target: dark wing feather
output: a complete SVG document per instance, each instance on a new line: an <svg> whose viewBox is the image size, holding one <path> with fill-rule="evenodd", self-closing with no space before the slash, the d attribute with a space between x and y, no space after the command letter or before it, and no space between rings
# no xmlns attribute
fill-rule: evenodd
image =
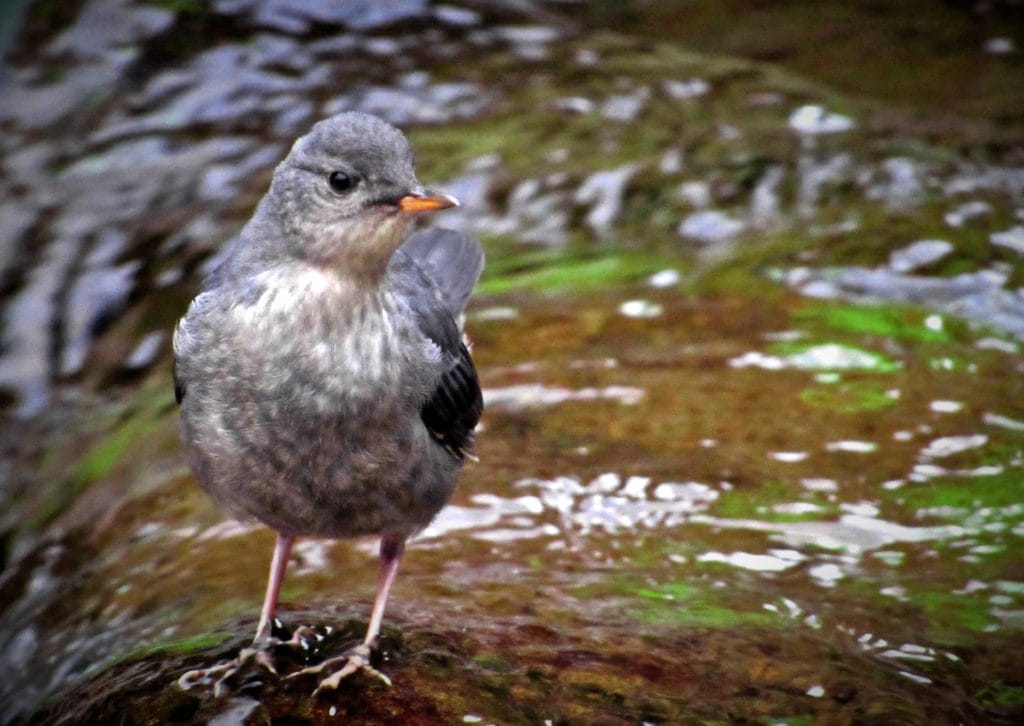
<svg viewBox="0 0 1024 726"><path fill-rule="evenodd" d="M462 459L472 452L474 430L483 411L483 400L478 378L470 353L466 345L460 341L458 350L454 356L446 351L446 359L450 366L442 376L436 389L421 409L421 417L426 427L437 441L457 458Z"/></svg>
<svg viewBox="0 0 1024 726"><path fill-rule="evenodd" d="M174 390L176 403L180 405L184 399L186 390L184 381L179 376L177 368L177 362L175 359L172 363L172 375L174 383Z"/></svg>

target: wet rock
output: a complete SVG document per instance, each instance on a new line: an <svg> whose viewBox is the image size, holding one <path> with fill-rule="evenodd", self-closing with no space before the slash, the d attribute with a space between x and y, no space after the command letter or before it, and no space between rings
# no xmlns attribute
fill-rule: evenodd
<svg viewBox="0 0 1024 726"><path fill-rule="evenodd" d="M768 228L778 223L781 219L781 201L779 189L785 176L785 169L779 165L774 165L769 167L758 181L751 194L750 211L750 218L753 225L763 229Z"/></svg>
<svg viewBox="0 0 1024 726"><path fill-rule="evenodd" d="M664 152L659 161L659 170L662 174L669 175L679 174L682 171L685 159L685 156L682 150L678 148L670 148Z"/></svg>
<svg viewBox="0 0 1024 726"><path fill-rule="evenodd" d="M198 194L200 198L212 201L222 201L236 198L248 178L259 171L271 168L281 159L283 151L280 146L273 144L258 149L238 162L228 162L211 164L203 173L198 186Z"/></svg>
<svg viewBox="0 0 1024 726"><path fill-rule="evenodd" d="M1013 39L1008 37L994 37L986 40L983 45L984 52L991 55L1009 55L1016 52L1016 46Z"/></svg>
<svg viewBox="0 0 1024 726"><path fill-rule="evenodd" d="M1003 287L1008 277L1004 274L989 270L973 273L966 273L947 278L902 275L885 270L875 270L860 268L848 268L837 273L836 281L842 289L856 294L894 301L914 303L948 303L964 297L991 293Z"/></svg>
<svg viewBox="0 0 1024 726"><path fill-rule="evenodd" d="M1024 290L1004 290L1009 275L1008 271L997 269L985 270L948 277L931 277L903 274L887 269L873 269L852 267L821 270L806 268L795 268L787 272L785 280L788 285L811 297L828 298L843 298L861 301L876 300L924 305L929 308L955 314L968 320L995 326L1024 339Z"/></svg>
<svg viewBox="0 0 1024 726"><path fill-rule="evenodd" d="M46 53L51 56L70 55L79 60L103 60L113 50L136 44L168 30L174 22L176 16L172 11L150 5L133 4L124 0L92 0L85 5L72 25L55 39L46 49Z"/></svg>
<svg viewBox="0 0 1024 726"><path fill-rule="evenodd" d="M959 205L944 215L944 219L947 224L952 227L961 227L966 223L973 220L990 214L992 210L991 205L985 202L976 200Z"/></svg>
<svg viewBox="0 0 1024 726"><path fill-rule="evenodd" d="M315 56L322 58L347 57L361 46L362 37L354 34L338 34L306 44L310 53Z"/></svg>
<svg viewBox="0 0 1024 726"><path fill-rule="evenodd" d="M63 70L56 80L37 80L35 72L16 71L5 74L7 79L0 78L0 94L4 99L4 103L0 104L0 121L12 122L20 128L28 130L44 129L70 117L84 108L90 108L112 95L122 77L122 70L136 57L133 51L116 51L107 56L104 63L88 63L72 65Z"/></svg>
<svg viewBox="0 0 1024 726"><path fill-rule="evenodd" d="M183 130L201 124L213 124L230 128L249 126L260 120L272 120L282 109L271 102L276 97L290 99L325 85L330 77L330 69L326 66L318 66L301 76L286 75L261 68L264 61L258 46L224 45L201 54L184 69L166 72L153 78L135 100L136 107L153 109L146 113L129 116L123 112L115 113L90 139L95 145L106 144L126 137Z"/></svg>
<svg viewBox="0 0 1024 726"><path fill-rule="evenodd" d="M398 126L419 123L439 123L457 119L474 117L481 112L487 103L486 97L472 83L443 83L421 88L397 88L386 86L371 86L333 100L324 107L324 114L329 115L344 110L356 110L377 115Z"/></svg>
<svg viewBox="0 0 1024 726"><path fill-rule="evenodd" d="M520 384L501 388L486 388L483 393L485 404L489 406L513 408L527 408L553 406L569 401L583 401L614 400L626 405L636 405L645 397L645 391L639 388L622 386L609 386L601 389L593 388L572 389L541 384Z"/></svg>
<svg viewBox="0 0 1024 726"><path fill-rule="evenodd" d="M539 187L534 187L529 180L514 190L509 200L506 233L514 230L521 241L528 243L555 246L564 244L568 237L569 216L568 209L568 194L560 190L538 193Z"/></svg>
<svg viewBox="0 0 1024 726"><path fill-rule="evenodd" d="M383 37L366 38L361 44L362 49L369 55L381 58L393 58L399 55L408 44L398 39Z"/></svg>
<svg viewBox="0 0 1024 726"><path fill-rule="evenodd" d="M730 124L719 124L717 127L718 137L724 141L737 141L743 137L743 133L738 126Z"/></svg>
<svg viewBox="0 0 1024 726"><path fill-rule="evenodd" d="M788 120L789 127L794 131L802 135L810 136L839 133L851 130L856 127L854 121L848 117L828 111L821 106L812 104L800 107L793 111Z"/></svg>
<svg viewBox="0 0 1024 726"><path fill-rule="evenodd" d="M254 54L253 65L264 68L282 68L293 72L300 73L307 71L313 62L311 53L306 50L304 44L283 36L263 33L257 35L251 45Z"/></svg>
<svg viewBox="0 0 1024 726"><path fill-rule="evenodd" d="M465 8L444 4L435 6L433 12L436 19L443 24L459 28L463 28L475 26L481 23L481 15L475 11Z"/></svg>
<svg viewBox="0 0 1024 726"><path fill-rule="evenodd" d="M489 35L498 40L510 45L512 54L519 58L529 61L538 61L546 59L549 55L549 44L561 37L561 32L555 27L535 25L529 26L503 26L495 28ZM488 40L484 45L490 45L494 41ZM482 37L478 30L476 36Z"/></svg>
<svg viewBox="0 0 1024 726"><path fill-rule="evenodd" d="M674 269L665 269L651 275L647 280L647 284L656 288L666 288L674 286L680 283L682 278L679 272Z"/></svg>
<svg viewBox="0 0 1024 726"><path fill-rule="evenodd" d="M116 91L128 66L139 57L138 44L169 29L174 21L174 13L166 9L131 4L122 0L93 0L85 5L72 25L51 42L41 53L47 61L27 70L9 70L0 76L0 94L5 100L0 106L0 120L14 121L22 129L41 129L98 106Z"/></svg>
<svg viewBox="0 0 1024 726"><path fill-rule="evenodd" d="M561 33L558 28L539 25L522 25L520 26L500 26L492 29L495 36L505 42L516 45L530 45L545 44L553 42L561 37Z"/></svg>
<svg viewBox="0 0 1024 726"><path fill-rule="evenodd" d="M679 197L694 207L699 209L709 206L712 201L711 187L708 183L701 181L689 181L681 184L679 188Z"/></svg>
<svg viewBox="0 0 1024 726"><path fill-rule="evenodd" d="M1004 231L990 234L990 240L992 244L1010 249L1019 254L1024 255L1024 225L1018 225Z"/></svg>
<svg viewBox="0 0 1024 726"><path fill-rule="evenodd" d="M206 142L177 147L162 138L142 138L118 144L97 155L83 156L54 175L24 178L23 183L32 185L32 198L60 200L60 206L48 218L38 257L21 290L5 309L2 353L0 357L0 384L18 393L20 413L29 415L39 411L46 403L52 376L75 374L85 361L97 325L110 319L125 304L142 259L117 262L131 239L142 231L151 231L166 214L194 202L200 179L218 165L242 158L253 169L257 164L272 163L269 155L249 154L256 142L247 138L217 137ZM82 256L87 240L95 240L91 251ZM199 215L190 225L209 218ZM63 332L59 340L54 338L55 331Z"/></svg>
<svg viewBox="0 0 1024 726"><path fill-rule="evenodd" d="M920 240L906 247L890 253L889 266L895 272L904 273L916 270L934 263L951 253L954 248L952 244L944 240Z"/></svg>
<svg viewBox="0 0 1024 726"><path fill-rule="evenodd" d="M888 208L896 210L915 205L921 201L924 193L923 179L925 171L920 163L912 159L904 157L894 157L883 161L880 170L885 179L869 186L866 193L867 198L884 202Z"/></svg>
<svg viewBox="0 0 1024 726"><path fill-rule="evenodd" d="M601 59L599 54L592 49L582 48L576 51L574 59L577 64L584 67L593 67L599 64Z"/></svg>
<svg viewBox="0 0 1024 726"><path fill-rule="evenodd" d="M22 242L24 236L36 222L38 215L37 211L28 205L15 200L0 203L0 229L4 230L5 239L0 244L0 279L10 273L15 272L13 268L17 260L18 245Z"/></svg>
<svg viewBox="0 0 1024 726"><path fill-rule="evenodd" d="M819 200L824 189L841 184L849 180L853 167L852 156L846 153L821 156L814 154L802 154L798 161L797 172L799 177L796 204L797 215L804 220L816 216Z"/></svg>
<svg viewBox="0 0 1024 726"><path fill-rule="evenodd" d="M965 164L950 178L943 183L942 190L948 197L960 194L972 194L980 192L993 192L1018 197L1024 194L1024 167L991 165L979 166Z"/></svg>
<svg viewBox="0 0 1024 726"><path fill-rule="evenodd" d="M966 297L957 301L950 307L950 311L970 320L992 325L1008 332L1020 339L1024 339L1024 291L1020 289L1014 291L1002 290L986 294L979 294Z"/></svg>
<svg viewBox="0 0 1024 726"><path fill-rule="evenodd" d="M127 245L127 237L117 230L107 229L100 233L94 247L87 256L68 296L63 315L63 337L58 373L64 377L78 373L85 362L98 325L104 321L113 319L126 301L134 285L135 276L141 266L140 259L120 264L114 264ZM80 247L77 239L73 244Z"/></svg>
<svg viewBox="0 0 1024 726"><path fill-rule="evenodd" d="M146 334L129 354L121 366L128 371L138 371L147 368L153 364L162 350L167 334L165 330L155 330Z"/></svg>
<svg viewBox="0 0 1024 726"><path fill-rule="evenodd" d="M623 302L618 309L620 314L626 317L633 318L651 318L658 317L663 314L663 305L646 300L637 299Z"/></svg>
<svg viewBox="0 0 1024 726"><path fill-rule="evenodd" d="M721 243L732 239L744 231L746 226L744 222L717 210L705 210L693 214L684 219L679 225L678 232L684 238L706 244Z"/></svg>
<svg viewBox="0 0 1024 726"><path fill-rule="evenodd" d="M667 80L662 83L662 88L666 95L670 98L678 100L686 100L696 98L707 94L710 90L710 84L702 79L697 78L685 81L671 80Z"/></svg>
<svg viewBox="0 0 1024 726"><path fill-rule="evenodd" d="M462 231L468 234L476 234L493 224L493 213L488 199L492 188L495 169L501 161L496 156L478 159L470 164L465 174L438 186L457 198L460 203L459 207L449 211L444 221L445 227Z"/></svg>
<svg viewBox="0 0 1024 726"><path fill-rule="evenodd" d="M597 172L586 179L576 191L573 200L578 204L592 204L585 218L585 223L598 237L607 238L611 235L613 226L621 211L626 187L637 170L636 165L630 164L616 169Z"/></svg>
<svg viewBox="0 0 1024 726"><path fill-rule="evenodd" d="M305 2L301 0L218 0L214 6L217 12L229 15L246 15L253 24L297 35L306 34L314 24L343 26L355 31L374 31L406 21L423 18L430 14L427 0L396 0L384 3L371 0L335 0L331 2Z"/></svg>
<svg viewBox="0 0 1024 726"><path fill-rule="evenodd" d="M610 121L621 123L631 122L637 118L646 106L651 96L650 87L642 86L631 93L612 95L603 102L600 109L602 116Z"/></svg>
<svg viewBox="0 0 1024 726"><path fill-rule="evenodd" d="M161 137L144 138L119 144L100 154L85 157L65 169L57 178L66 205L55 222L59 234L83 236L123 221L135 227L142 224L159 209L175 209L194 199L195 185L211 164L240 159L257 143L251 138L225 136L186 146L174 146Z"/></svg>
<svg viewBox="0 0 1024 726"><path fill-rule="evenodd" d="M586 98L578 96L556 98L554 102L554 106L556 110L582 114L591 113L595 108L594 102Z"/></svg>
<svg viewBox="0 0 1024 726"><path fill-rule="evenodd" d="M294 138L306 132L316 120L316 108L312 102L282 96L274 99L267 104L267 108L279 110L271 125L271 132L275 137L285 139Z"/></svg>
<svg viewBox="0 0 1024 726"><path fill-rule="evenodd" d="M11 389L16 393L18 402L15 412L18 416L27 418L39 413L48 403L52 365L49 353L51 349L51 331L57 318L56 301L61 288L67 279L77 252L77 240L66 238L48 245L29 275L26 285L6 306L0 348L0 387Z"/></svg>

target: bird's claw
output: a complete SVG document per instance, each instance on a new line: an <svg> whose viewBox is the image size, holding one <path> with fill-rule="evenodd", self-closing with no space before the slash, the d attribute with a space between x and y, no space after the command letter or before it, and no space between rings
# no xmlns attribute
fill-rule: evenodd
<svg viewBox="0 0 1024 726"><path fill-rule="evenodd" d="M387 686L392 686L390 678L373 667L370 662L371 648L369 644L363 643L336 657L328 659L317 665L305 668L287 677L293 678L305 675L318 675L338 665L343 664L341 668L320 681L313 694L314 698L325 691L337 689L342 680L356 672L361 671L380 680Z"/></svg>
<svg viewBox="0 0 1024 726"><path fill-rule="evenodd" d="M207 668L192 670L185 673L178 679L177 684L182 690L188 690L197 685L204 685L212 682L215 697L220 697L224 692L229 681L251 662L275 676L280 676L273 659L273 649L279 646L292 647L308 651L310 640L314 640L316 635L312 628L301 626L294 631L289 640L281 640L275 637L268 637L242 649L234 660L218 664Z"/></svg>
<svg viewBox="0 0 1024 726"><path fill-rule="evenodd" d="M248 647L242 649L237 657L233 660L207 668L188 671L178 679L178 686L184 690L188 690L197 685L214 682L213 688L215 697L220 697L223 693L229 680L250 663L255 663L274 675L279 675L273 662L270 651L265 647Z"/></svg>

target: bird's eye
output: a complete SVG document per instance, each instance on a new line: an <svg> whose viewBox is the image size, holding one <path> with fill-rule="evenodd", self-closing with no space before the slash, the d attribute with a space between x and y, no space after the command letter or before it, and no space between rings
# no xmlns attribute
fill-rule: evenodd
<svg viewBox="0 0 1024 726"><path fill-rule="evenodd" d="M355 178L342 171L335 171L329 174L328 181L330 186L333 191L340 194L348 191L355 186Z"/></svg>

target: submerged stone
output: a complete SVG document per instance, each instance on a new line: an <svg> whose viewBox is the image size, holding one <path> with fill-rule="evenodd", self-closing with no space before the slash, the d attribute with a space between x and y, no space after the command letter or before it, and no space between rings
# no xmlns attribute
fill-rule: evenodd
<svg viewBox="0 0 1024 726"><path fill-rule="evenodd" d="M132 45L168 30L174 23L175 15L172 11L150 5L138 5L122 0L90 0L85 5L72 25L46 47L47 54L57 56L68 53L80 60L101 60L110 51Z"/></svg>
<svg viewBox="0 0 1024 726"><path fill-rule="evenodd" d="M889 262L889 267L896 272L901 273L909 272L933 264L950 254L954 248L949 241L932 239L930 240L919 240L906 247L890 253Z"/></svg>
<svg viewBox="0 0 1024 726"><path fill-rule="evenodd" d="M986 202L977 200L968 202L959 205L945 214L944 219L947 224L952 227L960 227L973 220L987 215L991 213L992 209L991 205Z"/></svg>
<svg viewBox="0 0 1024 726"><path fill-rule="evenodd" d="M427 0L396 0L382 3L369 0L334 0L330 2L304 2L300 0L219 0L214 4L217 11L224 14L233 15L243 14L248 16L254 24L275 29L286 33L301 34L307 33L313 24L338 25L359 31L374 31L402 22L427 16L429 12Z"/></svg>
<svg viewBox="0 0 1024 726"><path fill-rule="evenodd" d="M597 172L586 179L575 192L574 201L578 204L593 204L585 217L585 223L597 236L606 238L611 235L613 226L620 214L627 185L638 169L635 165L630 164L616 169Z"/></svg>
<svg viewBox="0 0 1024 726"><path fill-rule="evenodd" d="M811 135L831 134L845 132L853 129L855 125L854 121L850 118L837 113L827 111L824 107L814 104L810 104L798 108L790 115L788 123L790 128L800 134Z"/></svg>
<svg viewBox="0 0 1024 726"><path fill-rule="evenodd" d="M642 86L631 93L625 94L618 94L610 96L600 105L600 113L608 120L620 123L626 123L635 120L643 110L651 96L650 87Z"/></svg>
<svg viewBox="0 0 1024 726"><path fill-rule="evenodd" d="M993 244L998 246L1007 248L1019 254L1024 255L1024 225L1018 225L1007 230L991 234L990 239Z"/></svg>
<svg viewBox="0 0 1024 726"><path fill-rule="evenodd" d="M678 234L684 238L705 244L712 244L724 242L732 239L742 233L746 227L744 222L734 218L723 212L716 210L707 210L695 213L685 218L678 227Z"/></svg>

